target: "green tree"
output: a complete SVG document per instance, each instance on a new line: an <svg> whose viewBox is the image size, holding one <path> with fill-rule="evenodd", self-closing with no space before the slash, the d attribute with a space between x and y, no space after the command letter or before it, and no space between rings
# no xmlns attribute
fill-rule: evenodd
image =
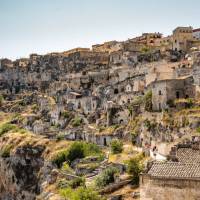
<svg viewBox="0 0 200 200"><path fill-rule="evenodd" d="M110 167L106 169L97 177L96 182L96 186L99 188L101 188L109 184L114 182L115 180L115 178L119 171L117 168L113 167Z"/></svg>
<svg viewBox="0 0 200 200"><path fill-rule="evenodd" d="M135 157L130 159L128 162L128 166L127 170L130 175L132 175L133 181L134 184L138 184L139 182L139 176L142 171L144 167L143 162L143 158L144 158L143 154L140 154L136 156Z"/></svg>
<svg viewBox="0 0 200 200"><path fill-rule="evenodd" d="M144 97L145 109L145 110L150 112L151 110L152 112L152 91L148 91L145 95Z"/></svg>
<svg viewBox="0 0 200 200"><path fill-rule="evenodd" d="M103 199L95 190L91 188L80 187L75 190L74 190L70 188L61 189L60 192L61 196L64 197L65 200L103 200Z"/></svg>
<svg viewBox="0 0 200 200"><path fill-rule="evenodd" d="M111 146L111 150L113 154L117 154L122 152L123 150L123 144L120 140L116 139L114 139L111 141L111 145L109 146Z"/></svg>
<svg viewBox="0 0 200 200"><path fill-rule="evenodd" d="M67 159L69 162L70 163L74 161L75 159L79 158L83 158L85 157L84 144L83 142L74 142L70 147L68 151L67 158Z"/></svg>

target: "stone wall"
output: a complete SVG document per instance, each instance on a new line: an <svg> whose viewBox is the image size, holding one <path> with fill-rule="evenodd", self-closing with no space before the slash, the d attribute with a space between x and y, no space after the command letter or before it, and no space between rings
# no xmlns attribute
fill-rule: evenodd
<svg viewBox="0 0 200 200"><path fill-rule="evenodd" d="M199 191L200 184L200 180L184 179L160 179L152 178L146 174L142 174L140 178L140 196L142 200L148 199L149 200L196 200L200 198L200 189Z"/></svg>

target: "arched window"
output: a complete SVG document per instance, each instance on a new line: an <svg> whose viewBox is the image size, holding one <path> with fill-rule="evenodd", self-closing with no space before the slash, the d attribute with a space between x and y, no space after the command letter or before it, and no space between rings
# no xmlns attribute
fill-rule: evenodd
<svg viewBox="0 0 200 200"><path fill-rule="evenodd" d="M118 94L119 92L117 88L114 89L114 94Z"/></svg>

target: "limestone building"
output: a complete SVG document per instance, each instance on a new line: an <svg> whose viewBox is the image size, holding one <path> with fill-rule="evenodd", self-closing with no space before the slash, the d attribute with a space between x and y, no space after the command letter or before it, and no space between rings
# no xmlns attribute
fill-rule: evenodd
<svg viewBox="0 0 200 200"><path fill-rule="evenodd" d="M176 199L185 200L196 200L200 198L200 189L199 191L200 183L200 147L199 138L195 137L192 141L188 141L177 145L173 147L170 153L168 161L162 162L155 161L149 164L146 172L141 175L140 180L140 194L142 200L178 200Z"/></svg>

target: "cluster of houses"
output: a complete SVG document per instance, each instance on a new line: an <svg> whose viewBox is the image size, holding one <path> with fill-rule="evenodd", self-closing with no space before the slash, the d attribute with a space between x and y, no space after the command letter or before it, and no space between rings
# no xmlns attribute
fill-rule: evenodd
<svg viewBox="0 0 200 200"><path fill-rule="evenodd" d="M120 42L116 41L112 41L101 44L93 45L91 49L87 48L77 48L67 51L59 53L52 53L44 55L31 54L29 58L24 58L13 61L6 59L0 59L0 84L1 94L9 98L15 98L15 94L35 91L55 99L55 106L50 108L53 123L59 124L63 127L63 120L60 120L60 114L66 110L78 112L86 116L94 114L98 111L101 113L109 113L112 106L115 111L115 120L108 120L104 123L108 125L128 122L129 118L127 105L131 103L136 97L144 95L147 91L152 90L152 99L153 111L161 111L169 108L171 102L178 98L193 98L198 96L200 83L200 62L200 30L189 27L177 27L170 36L163 37L161 33L145 33L140 36ZM96 119L96 123L99 124L99 119Z"/></svg>

